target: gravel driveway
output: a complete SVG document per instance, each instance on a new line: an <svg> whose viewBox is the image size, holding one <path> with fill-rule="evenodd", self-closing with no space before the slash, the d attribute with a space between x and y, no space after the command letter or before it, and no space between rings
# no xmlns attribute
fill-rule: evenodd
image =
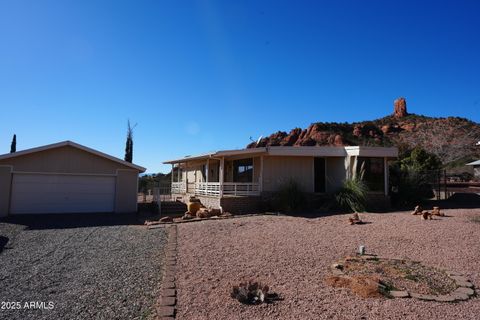
<svg viewBox="0 0 480 320"><path fill-rule="evenodd" d="M0 270L0 319L147 319L151 314L152 307L160 286L163 250L166 241L164 229L149 230L137 223L135 216L99 215L65 215L25 217L17 218L13 221L0 221ZM37 302L36 306L31 309L26 308L25 303Z"/></svg>

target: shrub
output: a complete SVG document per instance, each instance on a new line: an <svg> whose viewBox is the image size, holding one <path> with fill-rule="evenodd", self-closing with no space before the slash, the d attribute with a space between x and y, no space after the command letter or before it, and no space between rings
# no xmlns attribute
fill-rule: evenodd
<svg viewBox="0 0 480 320"><path fill-rule="evenodd" d="M157 202L155 201L151 202L143 203L138 203L138 212L147 212L153 214L157 214L159 210L159 206Z"/></svg>
<svg viewBox="0 0 480 320"><path fill-rule="evenodd" d="M392 194L392 202L399 206L408 206L420 203L425 199L428 199L434 196L429 180L429 172L422 172L417 170L412 167L402 166L402 168L394 167L391 171L391 183L395 186L395 190Z"/></svg>
<svg viewBox="0 0 480 320"><path fill-rule="evenodd" d="M355 177L357 178L351 178L344 181L341 189L336 193L335 198L338 204L344 209L350 210L356 212L361 212L365 211L367 198L368 188L364 182L361 178Z"/></svg>
<svg viewBox="0 0 480 320"><path fill-rule="evenodd" d="M290 179L282 185L274 195L274 207L280 211L289 212L299 209L304 205L305 201L305 196L302 190L300 185L294 180Z"/></svg>

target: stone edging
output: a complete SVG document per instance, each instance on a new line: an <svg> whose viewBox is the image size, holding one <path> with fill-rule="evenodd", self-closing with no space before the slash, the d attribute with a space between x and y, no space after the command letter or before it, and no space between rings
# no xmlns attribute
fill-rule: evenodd
<svg viewBox="0 0 480 320"><path fill-rule="evenodd" d="M157 319L165 320L169 320L175 319L176 313L177 296L176 287L176 275L177 253L177 225L172 225L165 228L168 234L167 239L167 244L165 250L165 266L162 279L161 292L156 304L156 311Z"/></svg>
<svg viewBox="0 0 480 320"><path fill-rule="evenodd" d="M162 228L166 225L170 225L186 223L194 222L207 221L211 221L228 219L243 218L249 217L266 216L282 216L282 214L277 213L273 213L265 212L267 213L253 214L242 214L222 217L218 217L214 216L215 217L201 218L193 218L188 220L184 220L169 222L158 222L154 224L148 225L148 229L151 229Z"/></svg>
<svg viewBox="0 0 480 320"><path fill-rule="evenodd" d="M474 285L466 277L459 273L446 271L447 276L451 278L457 284L457 289L446 295L427 295L404 291L395 291L397 290L388 291L388 296L392 298L413 298L426 301L447 302L453 302L464 301L475 295ZM332 273L337 276L342 276L346 274L343 271L343 262L339 262L331 265ZM355 258L370 260L383 259L374 255L360 255ZM346 258L345 261L351 260L350 258ZM397 260L395 259L385 259L388 260Z"/></svg>

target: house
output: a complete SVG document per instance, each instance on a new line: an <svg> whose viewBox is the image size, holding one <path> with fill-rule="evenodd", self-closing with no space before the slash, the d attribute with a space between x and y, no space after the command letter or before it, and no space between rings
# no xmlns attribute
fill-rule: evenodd
<svg viewBox="0 0 480 320"><path fill-rule="evenodd" d="M137 195L138 173L146 171L144 168L92 149L70 141L62 142L2 155L0 155L0 217L12 214L63 213L110 212L132 212L137 210Z"/></svg>
<svg viewBox="0 0 480 320"><path fill-rule="evenodd" d="M479 160L466 164L468 166L472 166L473 168L473 172L474 178L479 179L480 177L480 160Z"/></svg>
<svg viewBox="0 0 480 320"><path fill-rule="evenodd" d="M364 178L370 189L370 198L376 198L380 202L389 203L388 172L388 161L398 156L397 148L353 146L338 147L323 146L274 146L236 150L227 150L176 159L163 162L172 165L172 196L186 203L190 196L197 196L206 207L218 208L235 213L254 211L258 206L261 199L275 192L286 182L292 179L296 181L307 194L322 194L333 193L341 187L344 180L359 173L362 167L365 171Z"/></svg>

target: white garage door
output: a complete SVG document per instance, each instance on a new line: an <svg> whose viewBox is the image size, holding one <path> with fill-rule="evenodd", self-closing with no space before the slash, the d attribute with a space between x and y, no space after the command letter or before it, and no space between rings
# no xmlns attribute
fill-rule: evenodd
<svg viewBox="0 0 480 320"><path fill-rule="evenodd" d="M46 213L109 212L114 212L115 182L115 177L105 176L89 176L33 174L13 174L10 214Z"/></svg>

